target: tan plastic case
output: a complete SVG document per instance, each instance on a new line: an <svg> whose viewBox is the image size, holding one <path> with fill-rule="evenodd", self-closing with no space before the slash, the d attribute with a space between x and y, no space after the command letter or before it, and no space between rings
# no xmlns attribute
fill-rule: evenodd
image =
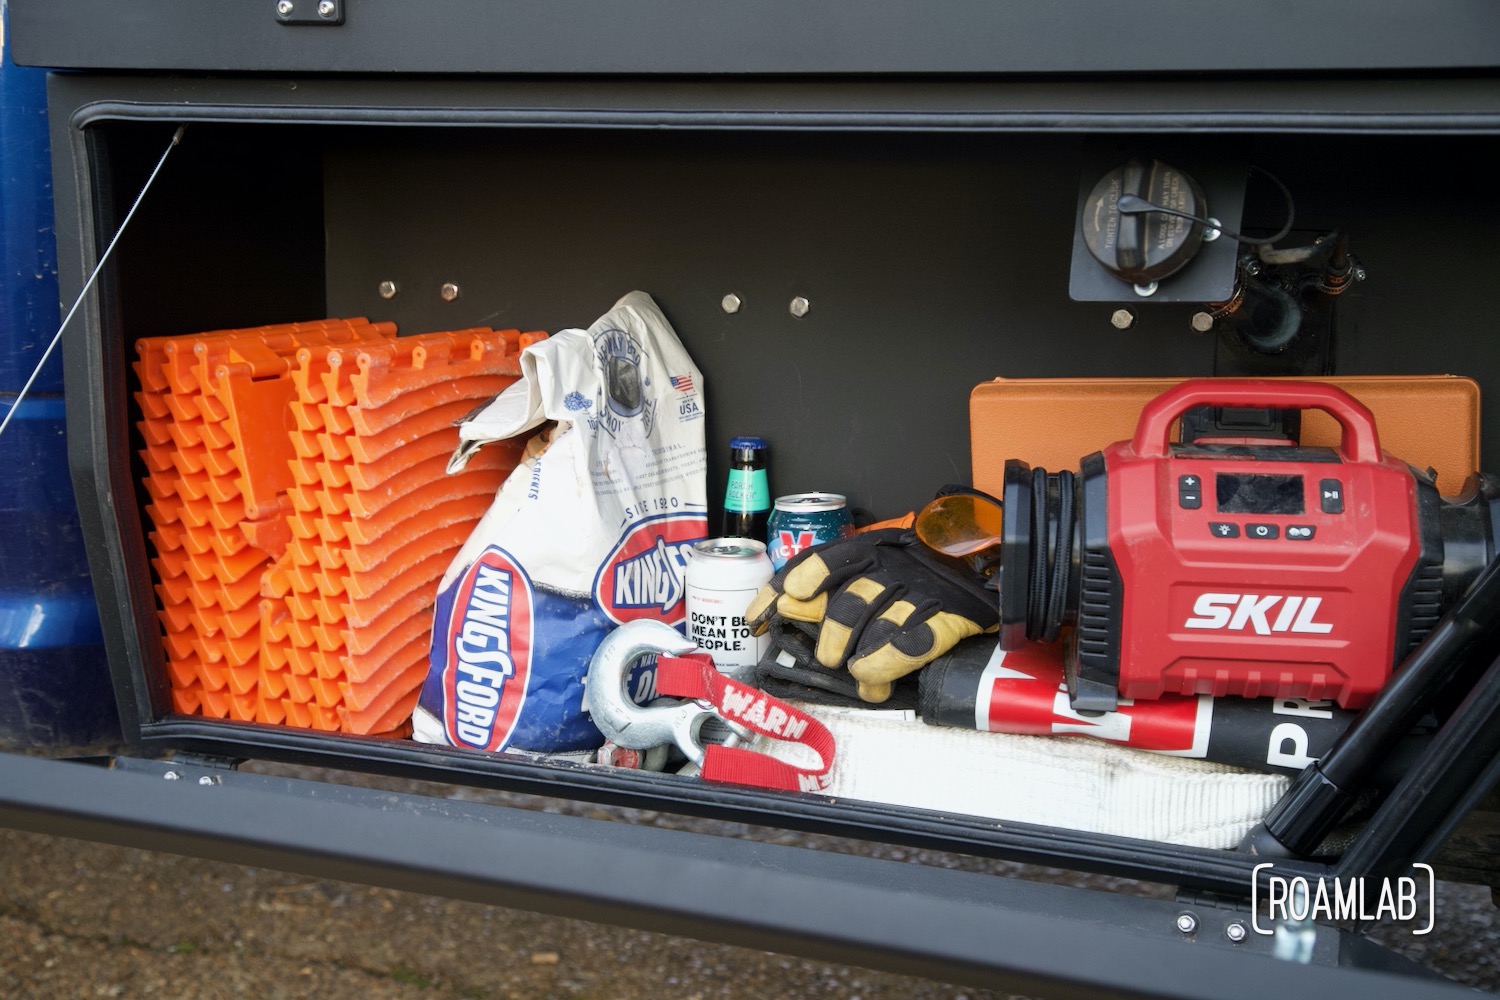
<svg viewBox="0 0 1500 1000"><path fill-rule="evenodd" d="M1003 491L1003 462L1013 458L1052 470L1077 469L1081 458L1112 443L1131 438L1144 403L1183 380L1174 378L1022 379L998 378L978 385L970 396L971 451L974 486L997 496ZM1299 380L1328 382L1347 391L1373 411L1382 448L1416 467L1436 469L1440 493L1453 496L1479 464L1479 386L1470 378L1448 375L1426 376L1341 376ZM1303 444L1333 446L1339 441L1339 425L1326 413L1311 409L1303 414L1302 435Z"/></svg>

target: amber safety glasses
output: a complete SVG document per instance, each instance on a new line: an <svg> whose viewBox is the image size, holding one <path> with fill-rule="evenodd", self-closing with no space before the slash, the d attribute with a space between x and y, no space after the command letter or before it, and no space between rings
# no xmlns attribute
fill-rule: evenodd
<svg viewBox="0 0 1500 1000"><path fill-rule="evenodd" d="M952 492L943 492L917 513L914 526L920 540L931 549L952 557L987 561L997 555L1001 542L1002 506L999 500L981 491L965 488L951 488Z"/></svg>

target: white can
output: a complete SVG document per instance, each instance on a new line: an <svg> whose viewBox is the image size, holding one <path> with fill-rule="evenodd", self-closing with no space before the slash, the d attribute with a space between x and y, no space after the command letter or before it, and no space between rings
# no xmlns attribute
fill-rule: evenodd
<svg viewBox="0 0 1500 1000"><path fill-rule="evenodd" d="M753 667L765 650L769 636L753 636L745 615L747 608L761 587L771 579L772 570L764 542L742 538L720 538L697 542L686 568L686 601L688 636L702 651L708 653L721 673L738 675Z"/></svg>

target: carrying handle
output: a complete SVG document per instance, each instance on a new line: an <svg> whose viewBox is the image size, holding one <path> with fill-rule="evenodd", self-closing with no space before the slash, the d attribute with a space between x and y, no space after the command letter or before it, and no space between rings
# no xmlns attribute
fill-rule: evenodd
<svg viewBox="0 0 1500 1000"><path fill-rule="evenodd" d="M1345 462L1379 463L1382 455L1373 416L1369 409L1345 391L1327 383L1244 379L1199 379L1186 381L1158 396L1144 407L1131 445L1137 457L1163 458L1168 454L1170 429L1173 422L1194 406L1272 407L1286 409L1320 409L1334 417L1342 427L1340 454Z"/></svg>

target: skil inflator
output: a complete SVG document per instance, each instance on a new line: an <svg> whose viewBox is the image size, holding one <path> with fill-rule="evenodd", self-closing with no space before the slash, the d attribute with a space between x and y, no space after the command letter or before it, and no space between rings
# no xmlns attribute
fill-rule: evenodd
<svg viewBox="0 0 1500 1000"><path fill-rule="evenodd" d="M1500 477L1472 475L1458 497L1440 497L1433 476L1382 452L1371 411L1341 389L1317 382L1208 379L1188 381L1154 399L1143 409L1133 437L1083 458L1079 471L1050 472L1013 459L1005 464L999 578L1002 649L1065 637L1065 669L1072 707L1084 711L1114 711L1122 699L1151 699L1167 693L1334 700L1345 709L1365 706L1492 558L1500 531ZM1338 448L1302 446L1294 430L1306 409L1324 410L1341 425ZM1168 438L1178 420L1186 429L1177 443ZM1243 430L1258 419L1276 432Z"/></svg>

